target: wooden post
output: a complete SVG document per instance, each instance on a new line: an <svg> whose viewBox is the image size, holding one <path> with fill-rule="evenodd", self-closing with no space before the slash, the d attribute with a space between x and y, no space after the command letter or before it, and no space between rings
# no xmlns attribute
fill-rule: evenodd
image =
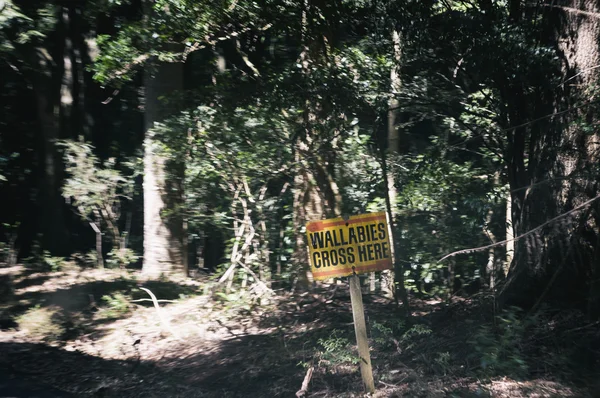
<svg viewBox="0 0 600 398"><path fill-rule="evenodd" d="M374 393L375 389L367 335L366 324L364 314L364 310L360 285L359 277L355 274L348 277L349 282L352 310L359 355L360 359L360 369L365 388L368 393Z"/></svg>

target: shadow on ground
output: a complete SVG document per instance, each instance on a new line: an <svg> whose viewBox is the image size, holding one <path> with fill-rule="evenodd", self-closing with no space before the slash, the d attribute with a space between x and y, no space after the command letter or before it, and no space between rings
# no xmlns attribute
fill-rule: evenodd
<svg viewBox="0 0 600 398"><path fill-rule="evenodd" d="M211 339L198 333L178 342L171 334L148 333L136 341L116 341L129 352L122 360L109 359L96 334L92 340L97 356L83 354L71 340L60 348L24 342L0 342L0 393L25 398L29 386L48 392L43 397L207 397L222 398L245 397L292 397L300 388L308 366L316 368L310 386L308 397L358 397L363 390L358 365L347 359L353 355L354 333L348 290L342 286L334 290L324 289L297 295L280 297L267 309L259 307L229 315L214 302L210 302L211 310L201 309L195 299L175 305L163 304L165 310L191 311L189 318L172 319L175 328L194 328L205 322L220 330ZM541 397L595 397L594 378L597 374L600 349L598 324L591 324L576 314L546 314L528 327L514 323L520 334L506 334L510 328L493 327L494 313L486 300L459 300L451 303L413 300L413 316L411 322L404 322L394 304L376 295L365 295L364 300L372 351L372 358L379 397L523 397L537 394ZM27 290L14 296L25 306L58 306L65 311L86 313L92 300L96 302L103 296L121 293L137 298L144 296L135 280L117 279L113 281L84 281L50 291ZM501 359L511 361L510 355L517 353L527 366L520 379L509 369L484 369L482 355L473 343L486 327L491 328L486 336L491 342L482 342L483 349L495 349L495 344L505 344L500 348L513 350L499 354ZM197 288L166 281L145 283L160 299L175 299L182 295L195 294ZM349 343L339 351L329 350L324 342L338 338ZM99 327L100 320L89 328Z"/></svg>

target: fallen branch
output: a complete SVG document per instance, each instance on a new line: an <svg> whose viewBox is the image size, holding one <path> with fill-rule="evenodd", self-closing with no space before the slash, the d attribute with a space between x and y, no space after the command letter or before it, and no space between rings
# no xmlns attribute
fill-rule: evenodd
<svg viewBox="0 0 600 398"><path fill-rule="evenodd" d="M179 341L184 341L179 336L173 329L170 324L168 320L164 317L162 313L156 297L150 290L146 288L140 287L141 290L143 290L149 294L156 309L159 318L164 327Z"/></svg>
<svg viewBox="0 0 600 398"><path fill-rule="evenodd" d="M383 385L387 387L394 388L398 388L399 386L397 385L386 383L380 380L378 382Z"/></svg>
<svg viewBox="0 0 600 398"><path fill-rule="evenodd" d="M308 391L308 386L312 377L312 375L314 371L314 367L310 367L307 371L307 372L302 383L301 389L295 393L296 397L301 398L305 396Z"/></svg>
<svg viewBox="0 0 600 398"><path fill-rule="evenodd" d="M496 243L484 246L456 251L446 255L437 261L440 262L448 258L461 254L467 254L481 251L498 246L506 245L507 243L516 241L533 234L540 230L544 227L548 225L553 223L558 220L566 217L585 208L600 198L600 194L569 211L558 216L557 216L533 229L518 236L511 239L504 240Z"/></svg>
<svg viewBox="0 0 600 398"><path fill-rule="evenodd" d="M133 300L129 301L134 303L137 302L146 302L151 301L149 302L153 302L156 300L148 299L135 299L137 300ZM169 300L161 299L155 301L159 303L164 302L170 303L174 303L178 302L174 300Z"/></svg>

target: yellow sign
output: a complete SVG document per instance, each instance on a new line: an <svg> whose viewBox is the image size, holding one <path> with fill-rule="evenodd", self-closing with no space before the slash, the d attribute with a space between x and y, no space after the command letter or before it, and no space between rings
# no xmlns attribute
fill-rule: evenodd
<svg viewBox="0 0 600 398"><path fill-rule="evenodd" d="M380 212L353 216L346 220L339 218L310 222L306 224L311 267L314 279L318 280L339 277L393 268L391 248L387 220L385 212Z"/></svg>

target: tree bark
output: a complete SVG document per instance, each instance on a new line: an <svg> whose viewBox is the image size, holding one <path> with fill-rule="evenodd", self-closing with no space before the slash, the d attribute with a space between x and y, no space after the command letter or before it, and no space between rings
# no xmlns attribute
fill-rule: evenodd
<svg viewBox="0 0 600 398"><path fill-rule="evenodd" d="M307 288L311 280L304 230L305 224L309 221L321 219L325 217L335 217L341 215L341 196L330 167L334 160L332 151L324 151L326 156L332 156L326 159L319 155L318 150L324 139L321 132L316 129L319 105L314 98L307 94L304 105L302 132L297 135L294 147L296 169L293 184L293 223L295 234L295 245L293 257L294 264L301 269L298 275L298 281L301 287ZM309 0L304 0L302 4L301 19L301 38L302 48L300 59L304 79L309 94L311 68L318 60L314 54L321 54L318 43L311 41L314 32L311 32L309 13L313 12L313 6Z"/></svg>
<svg viewBox="0 0 600 398"><path fill-rule="evenodd" d="M56 140L60 138L60 117L62 110L61 84L64 72L65 40L65 23L61 14L62 8L57 7L56 12L58 19L54 47L48 43L48 47L39 47L34 50L32 63L38 67L38 71L33 73L32 82L36 100L36 111L43 144L40 153L40 164L42 169L40 175L40 193L39 198L40 222L42 237L42 247L54 254L66 254L68 250L68 241L64 215L65 205L61 195L62 179L62 166L59 154L56 147Z"/></svg>
<svg viewBox="0 0 600 398"><path fill-rule="evenodd" d="M399 260L400 255L399 238L396 221L397 217L397 210L396 206L397 196L397 191L395 183L395 171L393 166L393 162L388 162L389 158L397 155L399 150L399 131L396 125L396 122L399 115L399 102L396 98L400 93L402 83L400 75L400 67L402 60L402 34L396 28L392 32L393 54L393 64L390 72L391 88L391 97L389 103L387 130L387 156L383 156L382 163L386 185L386 203L390 220L392 244L394 248L394 272L382 271L382 289L388 297L395 297L397 302L399 297L402 301L406 312L409 315L408 297L404 281L404 268ZM393 290L387 287L393 282Z"/></svg>
<svg viewBox="0 0 600 398"><path fill-rule="evenodd" d="M598 1L580 1L563 1L559 7L544 7L544 25L553 38L549 44L554 46L562 62L563 83L544 92L537 93L538 98L528 104L526 95L521 93L508 104L512 112L511 124L515 125L567 109L578 109L512 130L509 134L508 170L512 199L512 220L515 235L523 234L550 219L565 213L599 194L599 176L595 167L600 161L600 135L596 128L586 129L597 124L598 107L592 104L585 106L595 95L588 87L598 86L599 77L596 66L600 63L599 39L600 35L600 20L592 16L600 11ZM599 203L595 202L590 205L590 213L582 212L564 218L540 231L516 242L513 263L500 296L499 304L537 305L541 296L548 300L578 303L588 301L590 312L600 305L591 293L593 285L591 281L597 267L597 259L594 252L598 242L600 226L598 220ZM533 110L526 118L520 112L524 109ZM548 108L548 98L554 99L553 107ZM577 9L583 11L575 14L568 9Z"/></svg>
<svg viewBox="0 0 600 398"><path fill-rule="evenodd" d="M508 274L511 267L514 255L514 243L512 240L514 237L514 233L512 219L512 205L510 189L508 186L508 191L506 199L505 227L506 229L506 240L510 241L506 244L506 254L505 261L503 269L505 278Z"/></svg>
<svg viewBox="0 0 600 398"><path fill-rule="evenodd" d="M145 89L145 128L146 134L144 142L144 178L143 183L144 205L144 244L143 273L150 277L158 277L162 274L167 275L176 273L187 275L186 256L184 252L184 226L182 214L178 207L183 199L183 179L184 165L169 160L162 149L161 139L153 128L155 123L164 120L174 109L161 102L160 98L181 90L183 86L183 64L178 62L169 63L158 62L154 72L147 70L144 77Z"/></svg>

